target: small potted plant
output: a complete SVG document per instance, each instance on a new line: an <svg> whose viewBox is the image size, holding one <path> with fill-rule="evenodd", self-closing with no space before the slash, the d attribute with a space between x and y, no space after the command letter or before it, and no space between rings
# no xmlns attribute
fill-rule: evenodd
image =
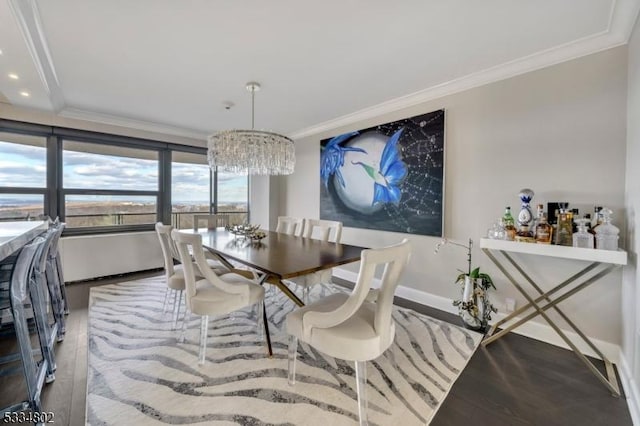
<svg viewBox="0 0 640 426"><path fill-rule="evenodd" d="M472 269L472 252L473 240L469 239L467 245L451 241L443 238L436 246L435 253L445 244L449 244L461 247L467 249L467 271L460 270L460 275L456 278L455 283L461 286L461 298L453 301L453 305L458 307L459 314L465 326L470 329L483 332L486 331L489 320L491 320L491 314L497 312L497 310L490 301L488 294L490 288L496 289L492 279L488 274L481 272L479 267Z"/></svg>

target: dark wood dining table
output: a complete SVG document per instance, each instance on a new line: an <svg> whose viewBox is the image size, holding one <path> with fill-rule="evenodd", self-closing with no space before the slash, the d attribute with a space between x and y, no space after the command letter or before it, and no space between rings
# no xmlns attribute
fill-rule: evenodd
<svg viewBox="0 0 640 426"><path fill-rule="evenodd" d="M265 231L266 237L258 241L253 241L233 234L223 228L215 229L200 229L196 231L182 231L201 234L203 247L216 255L231 269L235 269L231 261L238 262L258 272L260 276L258 281L262 285L266 283L275 285L299 306L304 306L304 302L282 281L287 279L309 274L318 271L335 267L341 265L359 261L363 247L327 242L309 238L291 236L286 234L269 231ZM272 352L265 308L264 321L266 334L268 342L269 356Z"/></svg>

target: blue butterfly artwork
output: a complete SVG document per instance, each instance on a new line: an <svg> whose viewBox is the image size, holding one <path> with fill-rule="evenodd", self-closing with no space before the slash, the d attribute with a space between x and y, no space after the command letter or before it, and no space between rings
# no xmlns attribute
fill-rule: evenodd
<svg viewBox="0 0 640 426"><path fill-rule="evenodd" d="M385 146L380 161L380 167L378 171L371 165L360 162L352 162L361 166L374 181L374 189L373 204L382 203L391 203L398 205L401 198L401 192L399 186L407 175L407 167L402 160L401 153L398 145L398 141L404 129L400 129L391 136Z"/></svg>
<svg viewBox="0 0 640 426"><path fill-rule="evenodd" d="M443 223L444 161L444 142L445 114L443 109L421 115L342 134L320 141L320 218L341 221L345 227L364 228L442 237Z"/></svg>

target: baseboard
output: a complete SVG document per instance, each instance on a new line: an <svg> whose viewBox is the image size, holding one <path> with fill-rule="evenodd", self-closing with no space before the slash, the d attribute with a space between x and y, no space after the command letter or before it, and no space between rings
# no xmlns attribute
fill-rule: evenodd
<svg viewBox="0 0 640 426"><path fill-rule="evenodd" d="M447 312L457 314L457 308L453 306L451 299L400 285L396 291L396 296L406 299ZM545 324L530 321L513 330L514 333L567 349L571 349L554 330L549 326ZM592 341L599 349L611 362L619 364L621 357L621 349L619 345L589 337ZM574 332L566 329L562 329L565 334L570 338L582 353L595 358L601 358ZM333 271L334 276L353 282L357 279L357 273L340 268L334 268ZM494 321L502 319L507 315L499 313L493 316ZM380 282L376 279L373 286L379 286Z"/></svg>
<svg viewBox="0 0 640 426"><path fill-rule="evenodd" d="M625 356L621 352L620 361L618 365L618 370L625 394L633 425L640 426L640 393L637 385Z"/></svg>

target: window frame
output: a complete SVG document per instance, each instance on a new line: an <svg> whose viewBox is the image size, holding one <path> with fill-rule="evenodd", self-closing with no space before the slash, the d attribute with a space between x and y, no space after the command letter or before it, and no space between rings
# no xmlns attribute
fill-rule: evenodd
<svg viewBox="0 0 640 426"><path fill-rule="evenodd" d="M156 196L156 210L157 220L167 224L171 223L172 209L171 181L172 153L176 151L192 153L207 156L207 148L98 132L17 121L0 118L0 132L46 137L46 188L0 187L0 193L15 194L44 194L44 213L52 218L59 217L63 222L65 218L65 196L70 195L127 195ZM158 151L158 191L140 190L78 189L64 189L63 184L63 144L64 140L154 151ZM156 224L140 224L136 225L123 225L91 227L65 228L63 235L90 235L108 233L119 233L153 231ZM210 193L209 208L210 213L217 213L218 173L209 170ZM247 175L247 217L250 217L250 181Z"/></svg>

